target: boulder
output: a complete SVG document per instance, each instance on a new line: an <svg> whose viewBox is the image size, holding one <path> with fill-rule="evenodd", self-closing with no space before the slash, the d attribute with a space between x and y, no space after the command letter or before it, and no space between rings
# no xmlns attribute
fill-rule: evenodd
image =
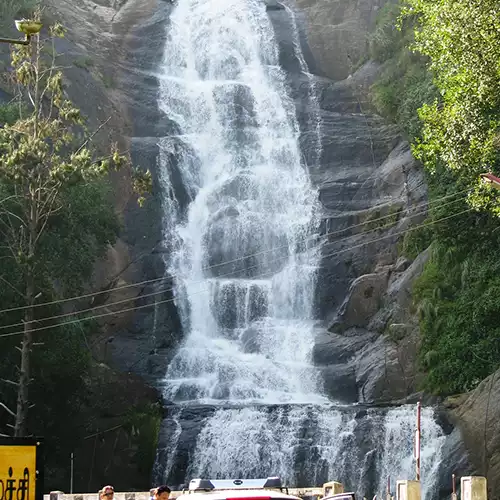
<svg viewBox="0 0 500 500"><path fill-rule="evenodd" d="M348 362L355 356L358 351L376 339L377 334L372 332L361 329L352 329L345 332L342 335L326 331L321 333L317 336L313 350L313 360L316 365L322 366Z"/></svg>
<svg viewBox="0 0 500 500"><path fill-rule="evenodd" d="M337 321L331 326L334 331L342 331L347 328L354 327L362 328L367 326L371 318L378 310L380 306L382 297L386 290L388 279L388 273L374 274L363 275L353 281L350 288L349 293L340 310Z"/></svg>
<svg viewBox="0 0 500 500"><path fill-rule="evenodd" d="M450 397L445 403L452 421L457 424L461 431L469 456L471 463L477 474L486 476L488 481L488 499L499 499L500 479L500 369L480 383L477 388L457 402Z"/></svg>
<svg viewBox="0 0 500 500"><path fill-rule="evenodd" d="M410 394L408 383L404 375L404 371L399 361L397 349L390 343L386 337L380 336L376 341L368 345L357 353L355 364L356 376L356 382L359 388L359 398L360 402L368 403L400 399Z"/></svg>

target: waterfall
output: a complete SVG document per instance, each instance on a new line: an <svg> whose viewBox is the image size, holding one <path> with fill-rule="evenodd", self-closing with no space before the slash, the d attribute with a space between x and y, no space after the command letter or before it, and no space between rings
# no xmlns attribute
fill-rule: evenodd
<svg viewBox="0 0 500 500"><path fill-rule="evenodd" d="M178 160L183 183L193 196L185 218L177 221L173 232L176 246L169 270L176 277L177 301L188 334L185 342L170 364L166 376L166 397L173 401L309 402L322 399L316 387L317 374L310 361L313 338L312 306L319 249L311 242L319 223L317 195L302 164L298 141L299 129L293 101L288 97L285 74L278 64L278 53L272 25L261 0L182 0L173 11L162 72L160 105L163 111L178 124L180 133L168 140L182 146L184 153ZM175 204L168 202L167 207L171 211Z"/></svg>
<svg viewBox="0 0 500 500"><path fill-rule="evenodd" d="M299 145L300 128L285 72L279 63L279 47L263 0L179 0L172 11L160 77L159 107L172 122L172 134L159 141L159 160L163 193L165 241L170 251L168 270L175 280L175 300L186 336L168 366L163 383L165 399L175 404L176 409L164 422L156 473L168 482L179 484L195 476L230 477L282 476L289 484L319 484L330 479L341 480L360 494L382 488L377 476L412 477L411 413L408 408L387 411L371 410L362 416L357 408L333 406L321 389L319 373L311 359L315 328L313 305L320 254L317 236L320 219L318 192L311 184ZM297 31L292 34L296 57L310 87L308 94L317 113L308 123L316 150L321 146L320 114L312 76L308 74ZM432 472L439 462L442 433L432 418L432 410L424 410L424 419L433 437L423 446ZM387 445L393 443L398 450L391 454ZM183 440L183 432L192 433Z"/></svg>

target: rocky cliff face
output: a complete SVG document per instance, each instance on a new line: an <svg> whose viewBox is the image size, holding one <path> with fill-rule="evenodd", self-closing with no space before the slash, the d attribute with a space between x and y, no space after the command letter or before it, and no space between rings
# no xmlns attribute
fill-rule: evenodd
<svg viewBox="0 0 500 500"><path fill-rule="evenodd" d="M314 76L315 104L303 96L304 82L298 77L290 82L295 94L304 144L311 144L309 123L310 105L319 105L321 120L321 157L309 159L311 176L318 189L323 208L322 232L325 237L316 304L318 317L326 327L318 336L317 361L324 369L326 387L345 387L340 391L332 389L332 395L350 400L372 401L403 398L416 390L414 358L419 336L413 333L398 344L384 334L397 323L412 333L415 329L405 311L412 280L421 265L398 261L397 244L401 231L422 220L425 207L425 189L422 174L396 128L368 111L366 94L377 73L377 66L368 62L349 78L351 61L366 56L366 38L381 2L367 0L355 3L298 0L297 5L303 43L310 67L332 78ZM87 0L77 7L57 0L51 0L52 11L72 29L60 50L71 67L68 92L89 116L90 122L96 124L111 116L112 135L131 151L135 162L156 171L157 142L172 125L158 108L156 68L162 55L162 47L172 3L158 0L96 1ZM154 307L154 302L171 300L170 281L167 275L164 280L108 294L108 302L129 299L137 305L153 305L132 315L113 315L104 324L100 343L102 352L107 337L113 335L115 340L107 347L109 360L120 369L137 372L152 382L162 376L173 347L182 334L174 306ZM116 178L116 205L126 224L121 239L109 253L108 260L97 267L95 286L104 287L160 278L164 273L162 254L169 251L162 242L162 220L160 203L154 192L145 209L136 210L127 175ZM288 14L279 2L268 2L268 10L281 40L281 61L294 73L293 67L299 64L290 57L290 27ZM304 146L305 155L315 155Z"/></svg>
<svg viewBox="0 0 500 500"><path fill-rule="evenodd" d="M425 218L426 192L422 169L412 157L408 145L400 135L398 130L370 111L369 88L377 76L378 66L369 61L352 74L353 52L358 61L367 57L367 37L378 9L384 2L371 1L355 2L331 2L300 0L296 3L302 10L305 29L303 35L309 43L317 72L327 75L331 78L316 78L322 121L322 152L319 161L310 168L312 179L318 186L323 209L322 231L326 236L317 294L317 315L325 322L325 331L319 334L315 350L316 362L324 367L325 383L332 396L365 402L405 398L417 389L419 377L416 362L418 343L418 323L410 312L412 284L427 259L424 254L413 263L398 258L397 246L402 233Z"/></svg>
<svg viewBox="0 0 500 500"><path fill-rule="evenodd" d="M324 74L334 80L343 80L349 76L359 64L367 59L368 36L375 23L378 10L388 1L386 0L297 0L297 5L305 15L309 43L317 61L320 69Z"/></svg>
<svg viewBox="0 0 500 500"><path fill-rule="evenodd" d="M323 370L325 388L333 398L348 402L374 402L406 399L416 391L420 375L415 363L419 340L415 317L410 312L412 284L427 259L426 253L413 262L398 258L397 246L402 232L425 218L426 190L422 172L396 128L369 111L367 91L377 74L377 66L369 61L353 73L353 67L367 56L367 35L384 0L296 0L296 5L303 44L314 82L315 96L304 96L304 76L290 77L302 129L301 142L323 207L321 229L325 241L316 297L316 314L321 323L314 352L316 362ZM50 0L53 13L71 27L68 37L59 47L70 70L68 92L94 125L112 116L110 136L132 151L134 162L152 169L157 186L162 182L156 168L158 139L173 127L168 117L163 115L157 105L158 74L155 70L162 56L162 46L172 4L162 0L86 0L77 4ZM114 342L108 346L108 362L119 369L137 373L153 384L159 383L174 346L183 336L175 307L155 304L172 298L171 281L166 279L108 294L108 303L129 298L132 304L152 306L132 314L111 316L104 324L96 352L103 357L105 341L113 334ZM116 177L116 206L124 219L123 237L96 270L94 287L116 286L161 278L165 272L162 255L170 249L163 243L161 206L155 190L144 210L136 210L127 175ZM281 39L281 62L291 68L299 63L290 56L289 19L281 2L268 1L268 10ZM314 158L317 151L310 149L310 118L312 105L320 107L321 156Z"/></svg>
<svg viewBox="0 0 500 500"><path fill-rule="evenodd" d="M499 487L500 483L500 369L479 384L475 390L468 394L446 399L444 405L452 419L461 430L472 463L475 468L475 474L487 476L488 484L488 499L500 499Z"/></svg>

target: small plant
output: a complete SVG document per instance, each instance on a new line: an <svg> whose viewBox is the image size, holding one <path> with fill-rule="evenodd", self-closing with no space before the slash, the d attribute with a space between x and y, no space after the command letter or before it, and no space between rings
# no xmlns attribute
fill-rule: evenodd
<svg viewBox="0 0 500 500"><path fill-rule="evenodd" d="M89 56L85 56L77 59L72 63L77 67L81 69L88 69L94 66L94 62L92 58Z"/></svg>

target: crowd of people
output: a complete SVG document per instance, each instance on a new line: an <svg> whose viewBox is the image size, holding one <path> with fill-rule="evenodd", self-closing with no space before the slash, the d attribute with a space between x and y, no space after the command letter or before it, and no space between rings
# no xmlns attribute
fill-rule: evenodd
<svg viewBox="0 0 500 500"><path fill-rule="evenodd" d="M171 491L169 487L165 485L160 486L150 490L150 500L169 500L169 498ZM105 485L99 492L99 496L100 500L114 500L114 496L115 492L114 487L110 485Z"/></svg>

